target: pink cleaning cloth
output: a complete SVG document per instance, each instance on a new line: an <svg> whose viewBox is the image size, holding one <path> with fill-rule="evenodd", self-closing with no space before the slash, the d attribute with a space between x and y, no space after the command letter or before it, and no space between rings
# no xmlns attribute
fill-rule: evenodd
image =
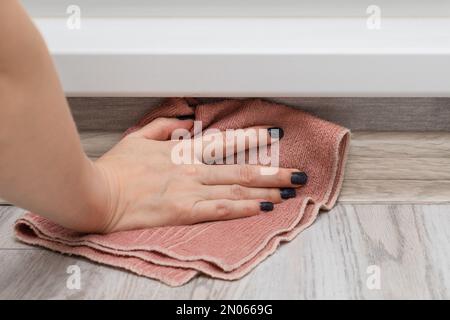
<svg viewBox="0 0 450 320"><path fill-rule="evenodd" d="M244 100L226 100L212 103L198 104L193 100L174 98L165 101L161 107L152 110L134 127L129 129L127 133L143 126L158 117L170 117L195 114L195 120L202 120L203 128L234 129L264 125L284 128L284 136L280 141L280 166L300 169L308 174L308 183L299 189L296 197L276 205L274 211L250 217L232 220L202 223L189 226L158 227L141 230L118 232L106 235L77 233L59 226L35 214L29 213L15 223L15 232L18 239L28 244L41 246L61 253L79 255L97 262L125 269L140 275L159 280L172 286L183 285L197 275L204 274L216 278L230 280L241 278L276 250L281 242L290 241L303 230L312 224L320 210L330 210L335 203L342 185L345 161L350 138L349 130L290 107L258 99Z"/></svg>

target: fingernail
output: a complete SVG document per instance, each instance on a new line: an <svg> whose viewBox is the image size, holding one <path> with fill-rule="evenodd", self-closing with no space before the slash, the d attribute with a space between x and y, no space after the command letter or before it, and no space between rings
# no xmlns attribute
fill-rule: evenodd
<svg viewBox="0 0 450 320"><path fill-rule="evenodd" d="M296 189L294 188L280 188L280 194L282 199L287 199L296 197Z"/></svg>
<svg viewBox="0 0 450 320"><path fill-rule="evenodd" d="M260 202L260 210L265 212L272 211L274 207L274 204L271 202Z"/></svg>
<svg viewBox="0 0 450 320"><path fill-rule="evenodd" d="M175 117L179 120L193 120L195 119L195 115L183 115L181 116L180 116Z"/></svg>
<svg viewBox="0 0 450 320"><path fill-rule="evenodd" d="M291 183L293 184L300 185L304 185L307 183L308 177L306 173L302 172L293 172L291 176Z"/></svg>
<svg viewBox="0 0 450 320"><path fill-rule="evenodd" d="M272 138L280 140L284 135L284 132L282 128L278 127L272 127L268 129L269 134Z"/></svg>

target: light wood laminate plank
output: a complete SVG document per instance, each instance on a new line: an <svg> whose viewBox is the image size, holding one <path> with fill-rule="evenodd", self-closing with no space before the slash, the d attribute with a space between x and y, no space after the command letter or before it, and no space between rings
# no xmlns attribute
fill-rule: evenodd
<svg viewBox="0 0 450 320"><path fill-rule="evenodd" d="M408 180L345 180L338 201L341 203L363 203L367 204L386 203L398 204L404 203L417 204L450 203L450 181L446 180L440 181Z"/></svg>
<svg viewBox="0 0 450 320"><path fill-rule="evenodd" d="M0 206L0 249L5 249L10 250L14 249L25 250L40 250L35 247L31 247L20 242L14 239L13 230L14 225L15 221L21 217L26 211L22 209L12 206Z"/></svg>
<svg viewBox="0 0 450 320"><path fill-rule="evenodd" d="M352 138L343 191L339 201L361 203L406 203L441 203L450 202L449 190L450 172L450 132L354 132ZM111 148L122 136L122 132L87 131L80 134L83 147L91 158L97 158ZM7 202L0 200L0 204Z"/></svg>
<svg viewBox="0 0 450 320"><path fill-rule="evenodd" d="M350 155L347 165L345 175L345 179L350 180L389 180L393 181L402 180L427 180L431 181L442 180L450 180L450 157L446 158L380 158L358 157Z"/></svg>
<svg viewBox="0 0 450 320"><path fill-rule="evenodd" d="M354 157L383 158L446 158L450 157L450 132L371 132L359 131L352 133L352 137L350 154Z"/></svg>
<svg viewBox="0 0 450 320"><path fill-rule="evenodd" d="M448 219L449 205L339 205L330 212L321 214L316 222L291 242L281 245L277 251L241 280L230 282L200 277L182 287L172 288L161 283L75 257L64 256L44 250L0 250L0 299L23 298L50 298L73 299L96 298L192 299L317 299L321 298L340 299L450 299L450 219ZM71 265L78 265L81 271L81 290L70 290L66 288L67 268ZM380 288L376 289L367 286L368 277L372 275L371 268L378 268L380 277Z"/></svg>

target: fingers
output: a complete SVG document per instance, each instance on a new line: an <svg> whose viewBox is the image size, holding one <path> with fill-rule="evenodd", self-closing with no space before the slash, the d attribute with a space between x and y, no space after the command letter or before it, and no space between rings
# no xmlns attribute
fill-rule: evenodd
<svg viewBox="0 0 450 320"><path fill-rule="evenodd" d="M273 210L273 203L261 200L237 200L239 201L223 199L221 200L210 200L200 201L195 204L192 210L192 216L195 221L193 223L208 221L225 220L247 217L256 215L261 213L268 212Z"/></svg>
<svg viewBox="0 0 450 320"><path fill-rule="evenodd" d="M202 183L208 185L229 185L236 184L249 187L266 187L279 188L297 187L307 184L307 174L296 169L277 168L276 173L268 175L269 174L261 174L268 167L252 165L218 165L216 166L199 166L199 178Z"/></svg>
<svg viewBox="0 0 450 320"><path fill-rule="evenodd" d="M202 154L196 154L197 158L208 164L218 163L220 164L223 159L233 155L238 154L250 149L259 150L256 148L269 146L272 142L277 141L283 136L283 131L279 128L264 126L252 127L244 129L221 131L214 129L207 130L204 135L196 139L202 139L202 149L196 151Z"/></svg>
<svg viewBox="0 0 450 320"><path fill-rule="evenodd" d="M164 141L170 139L173 132L178 129L188 134L193 125L193 120L189 119L183 120L172 118L157 118L145 126L129 135L130 136L138 137L142 137L147 139Z"/></svg>
<svg viewBox="0 0 450 320"><path fill-rule="evenodd" d="M273 188L254 188L246 187L236 184L231 185L203 186L202 194L205 194L205 199L210 200L226 199L231 200L239 200L262 199L275 203L280 203L284 199L291 198L295 197L296 192L293 188L289 190L285 189Z"/></svg>

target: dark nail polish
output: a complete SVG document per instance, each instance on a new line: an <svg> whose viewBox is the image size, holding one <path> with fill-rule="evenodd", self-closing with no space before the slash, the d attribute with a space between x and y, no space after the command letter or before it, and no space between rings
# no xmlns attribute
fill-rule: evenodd
<svg viewBox="0 0 450 320"><path fill-rule="evenodd" d="M291 176L291 183L293 184L300 185L304 185L307 183L308 177L306 173L302 172L293 172Z"/></svg>
<svg viewBox="0 0 450 320"><path fill-rule="evenodd" d="M281 188L280 190L280 194L282 199L287 199L296 197L296 189L292 188Z"/></svg>
<svg viewBox="0 0 450 320"><path fill-rule="evenodd" d="M272 211L274 207L274 204L271 202L260 202L260 210L265 212Z"/></svg>
<svg viewBox="0 0 450 320"><path fill-rule="evenodd" d="M193 120L195 119L195 115L183 115L181 116L180 116L175 117L179 120Z"/></svg>
<svg viewBox="0 0 450 320"><path fill-rule="evenodd" d="M280 140L284 135L284 132L282 128L278 127L272 127L268 129L269 134L272 138Z"/></svg>

